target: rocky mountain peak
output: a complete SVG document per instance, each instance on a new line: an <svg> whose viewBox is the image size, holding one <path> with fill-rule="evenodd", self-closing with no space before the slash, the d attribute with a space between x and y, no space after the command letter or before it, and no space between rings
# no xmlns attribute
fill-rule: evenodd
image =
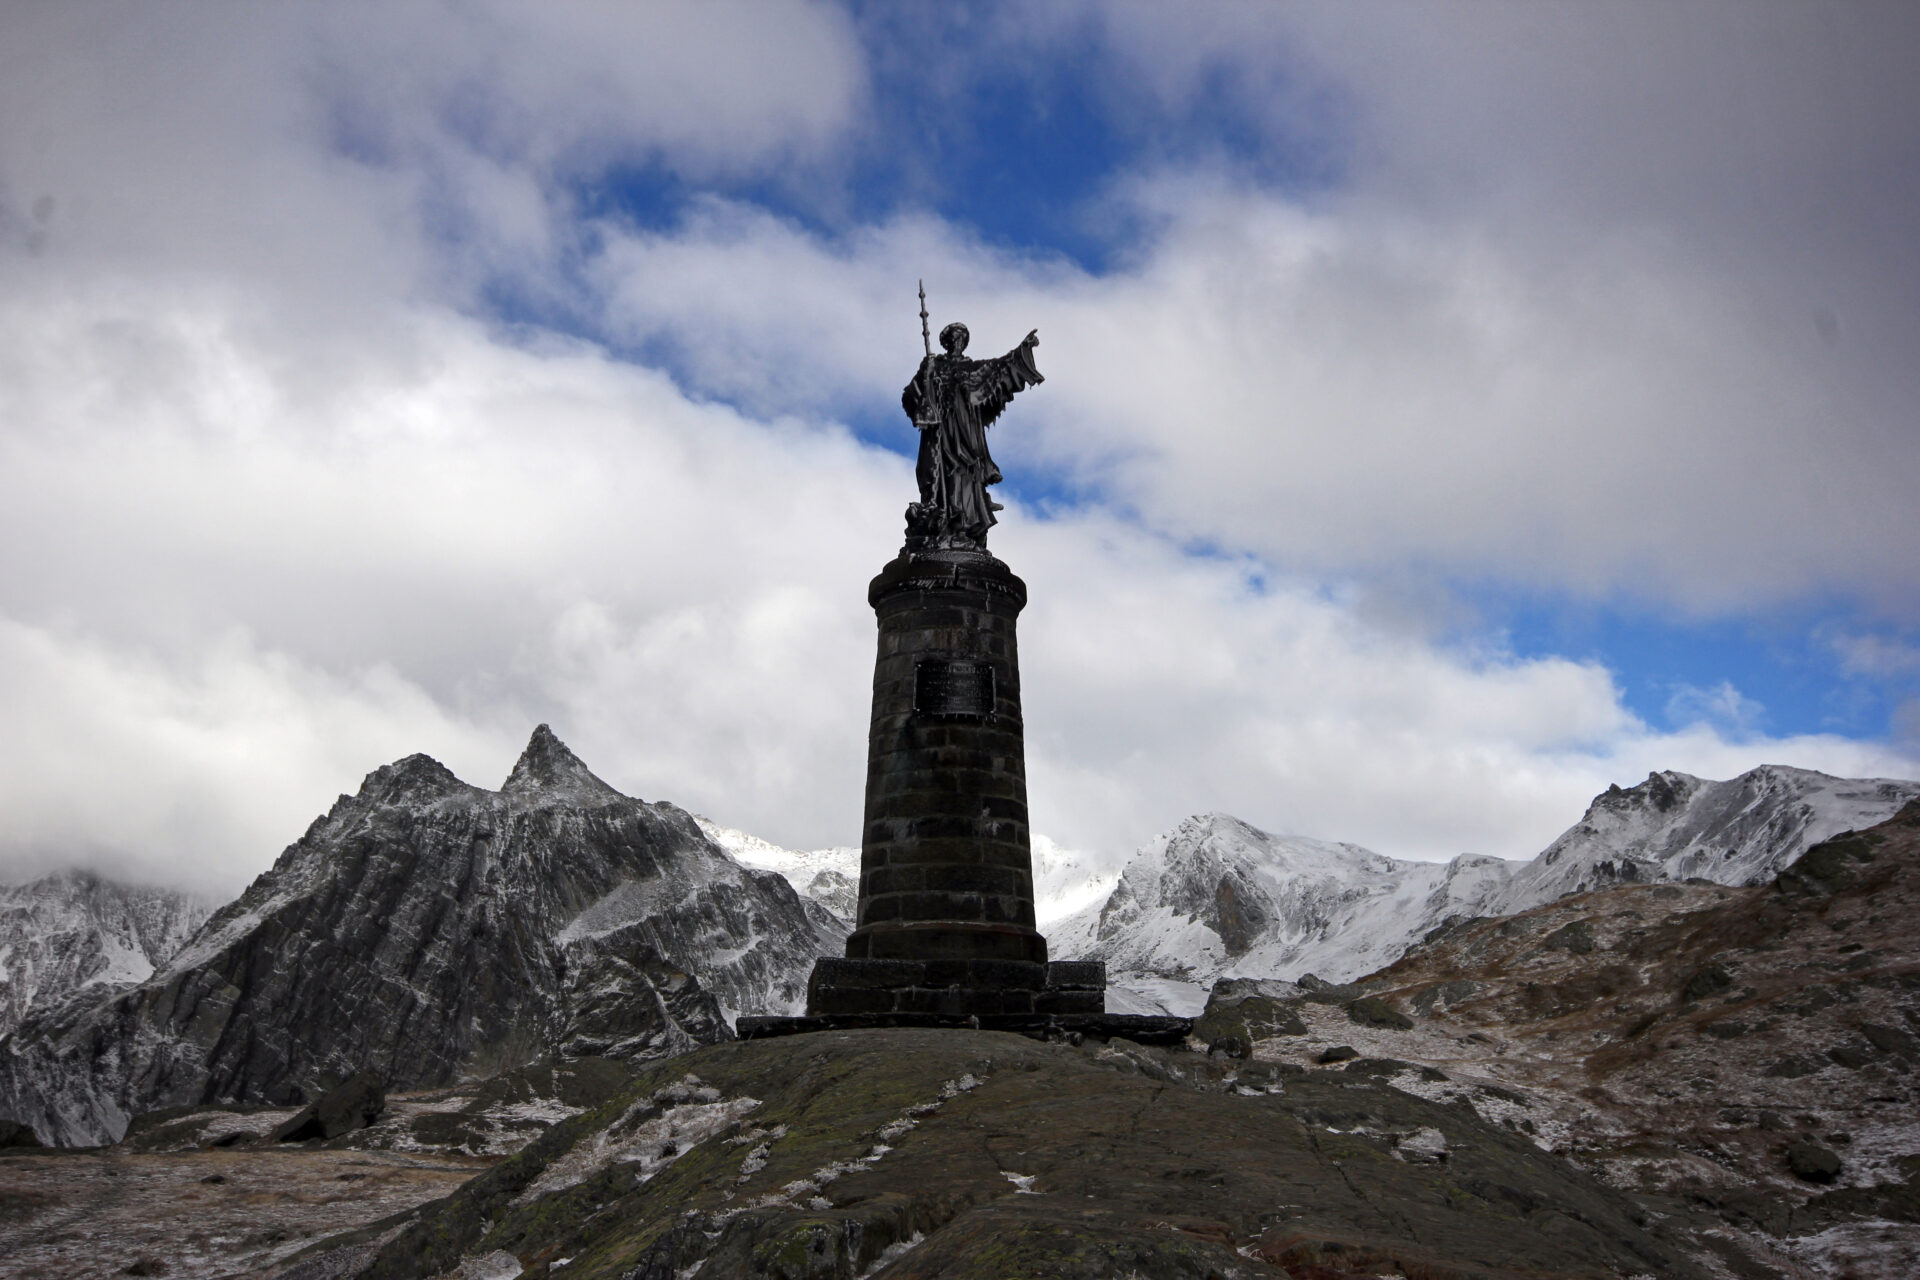
<svg viewBox="0 0 1920 1280"><path fill-rule="evenodd" d="M374 770L365 777L356 798L364 802L378 804L430 803L449 796L471 791L471 787L455 776L447 767L428 755L417 753Z"/></svg>
<svg viewBox="0 0 1920 1280"><path fill-rule="evenodd" d="M527 798L543 792L566 792L571 800L597 798L608 802L623 799L620 793L594 774L553 732L548 724L538 725L502 788L503 793L516 798Z"/></svg>
<svg viewBox="0 0 1920 1280"><path fill-rule="evenodd" d="M841 949L847 926L773 873L747 870L704 837L687 813L619 795L541 725L501 792L465 784L433 758L416 754L377 770L160 968L138 956L120 966L128 980L96 1000L28 1011L0 1052L0 1116L28 1124L46 1141L85 1144L117 1139L132 1115L155 1107L219 1101L274 1104L299 1101L325 1083L371 1069L392 1089L431 1087L516 1066L548 1053L653 1057L727 1037L734 1013L798 1013L814 959Z"/></svg>
<svg viewBox="0 0 1920 1280"><path fill-rule="evenodd" d="M1676 771L1651 771L1643 783L1624 789L1613 783L1591 803L1587 815L1590 819L1603 809L1618 812L1649 808L1658 813L1667 813L1683 802L1703 784L1702 779Z"/></svg>

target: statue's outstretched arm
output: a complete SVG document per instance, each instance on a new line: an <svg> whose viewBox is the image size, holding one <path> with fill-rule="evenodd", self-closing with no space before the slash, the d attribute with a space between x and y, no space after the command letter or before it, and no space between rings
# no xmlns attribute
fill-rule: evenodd
<svg viewBox="0 0 1920 1280"><path fill-rule="evenodd" d="M990 425L1019 391L1046 380L1037 367L1033 354L1038 342L1036 329L1019 345L1005 355L978 363L973 371L974 379L969 388L969 398L978 408L982 427Z"/></svg>

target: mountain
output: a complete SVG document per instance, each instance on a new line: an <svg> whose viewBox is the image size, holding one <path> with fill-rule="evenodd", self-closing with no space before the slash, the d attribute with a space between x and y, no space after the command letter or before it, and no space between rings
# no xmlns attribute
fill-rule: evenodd
<svg viewBox="0 0 1920 1280"><path fill-rule="evenodd" d="M121 884L87 871L63 871L22 885L0 886L0 1037L9 1032L31 1012L47 1009L77 994L100 997L144 980L176 953L213 910L214 904L198 897L168 889Z"/></svg>
<svg viewBox="0 0 1920 1280"><path fill-rule="evenodd" d="M1186 1048L926 1028L832 1032L702 1046L668 1061L542 1063L448 1088L394 1096L376 1124L327 1140L286 1147L268 1136L293 1110L200 1106L147 1115L120 1146L92 1152L9 1151L0 1162L12 1270L59 1280L111 1275L250 1275L285 1280L376 1280L406 1277L909 1277L981 1280L1014 1275L1147 1280L1461 1277L1621 1280L1795 1276L1813 1280L1908 1280L1920 1253L1920 805L1883 824L1817 844L1766 886L1634 882L1573 894L1507 917L1454 922L1386 968L1347 986L1244 980L1219 983Z"/></svg>
<svg viewBox="0 0 1920 1280"><path fill-rule="evenodd" d="M1072 915L1048 931L1050 953L1061 958L1105 960L1110 973L1109 1007L1121 1011L1197 1013L1212 982L1223 976L1297 976L1307 972L1338 982L1388 963L1415 940L1450 916L1474 913L1509 877L1513 865L1497 858L1462 855L1445 864L1392 859L1355 845L1270 835L1225 814L1191 817L1135 855L1104 903Z"/></svg>
<svg viewBox="0 0 1920 1280"><path fill-rule="evenodd" d="M1344 1057L1339 1074L1368 1075L1442 1104L1465 1105L1630 1194L1719 1257L1715 1275L1904 1280L1920 1273L1920 806L1912 802L1888 821L1817 844L1770 883L1735 888L1702 882L1615 885L1558 898L1514 915L1459 923L1350 988L1291 989L1281 983L1223 983L1197 1028L1208 1040L1231 1040L1261 1063L1316 1075Z"/></svg>
<svg viewBox="0 0 1920 1280"><path fill-rule="evenodd" d="M1632 789L1611 788L1594 800L1583 818L1528 864L1464 854L1445 864L1395 860L1354 845L1271 835L1223 814L1190 818L1137 853L1104 903L1075 914L1048 930L1050 950L1060 958L1104 959L1110 972L1109 1007L1117 1011L1196 1013L1215 979L1226 977L1297 979L1307 974L1340 983L1391 962L1422 937L1451 919L1509 914L1607 883L1704 879L1733 886L1765 882L1823 838L1883 821L1920 792L1920 783L1880 779L1845 780L1806 770L1763 765L1727 782L1706 781L1679 773L1657 773Z"/></svg>
<svg viewBox="0 0 1920 1280"><path fill-rule="evenodd" d="M1765 764L1728 781L1709 781L1678 772L1655 772L1635 788L1612 787L1594 799L1583 818L1516 874L1483 914L1509 914L1562 896L1611 884L1706 879L1718 884L1747 886L1769 882L1811 846L1844 831L1875 825L1920 794L1920 783L1882 779L1849 780L1807 770Z"/></svg>
<svg viewBox="0 0 1920 1280"><path fill-rule="evenodd" d="M217 1101L285 1103L368 1068L393 1089L429 1087L514 1066L555 1051L647 1058L727 1038L733 1014L799 1012L814 958L841 949L846 924L795 893L781 876L744 868L704 836L688 813L624 796L595 776L542 725L499 792L467 785L430 757L415 755L370 773L355 796L344 796L235 901L213 915L178 954L141 983L96 1004L69 1003L26 1019L0 1046L0 1114L31 1125L43 1140L76 1145L116 1139L134 1114L154 1107Z"/></svg>
<svg viewBox="0 0 1920 1280"><path fill-rule="evenodd" d="M797 893L829 909L851 929L857 909L861 850L856 847L835 847L806 851L789 850L754 835L695 816L695 820L705 836L743 864L782 875Z"/></svg>
<svg viewBox="0 0 1920 1280"><path fill-rule="evenodd" d="M821 904L852 925L858 902L861 850L853 845L801 851L784 848L761 838L696 816L696 820L706 836L744 864L783 874L798 893ZM1038 832L1031 839L1036 915L1042 928L1105 897L1117 881L1117 873L1099 871L1083 853L1063 848Z"/></svg>

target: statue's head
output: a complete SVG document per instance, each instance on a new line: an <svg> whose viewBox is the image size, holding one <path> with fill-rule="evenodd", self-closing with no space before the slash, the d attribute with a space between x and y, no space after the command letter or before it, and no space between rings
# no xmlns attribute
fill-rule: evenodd
<svg viewBox="0 0 1920 1280"><path fill-rule="evenodd" d="M944 350L949 354L958 355L964 352L970 337L969 329L963 323L955 322L947 325L940 331L939 340Z"/></svg>

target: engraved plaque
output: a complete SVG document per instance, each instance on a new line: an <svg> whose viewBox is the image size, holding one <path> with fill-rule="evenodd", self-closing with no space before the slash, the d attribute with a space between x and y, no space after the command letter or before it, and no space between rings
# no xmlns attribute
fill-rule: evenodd
<svg viewBox="0 0 1920 1280"><path fill-rule="evenodd" d="M984 719L992 716L995 704L994 668L988 663L953 659L922 659L915 667L914 711L918 714L945 717Z"/></svg>

